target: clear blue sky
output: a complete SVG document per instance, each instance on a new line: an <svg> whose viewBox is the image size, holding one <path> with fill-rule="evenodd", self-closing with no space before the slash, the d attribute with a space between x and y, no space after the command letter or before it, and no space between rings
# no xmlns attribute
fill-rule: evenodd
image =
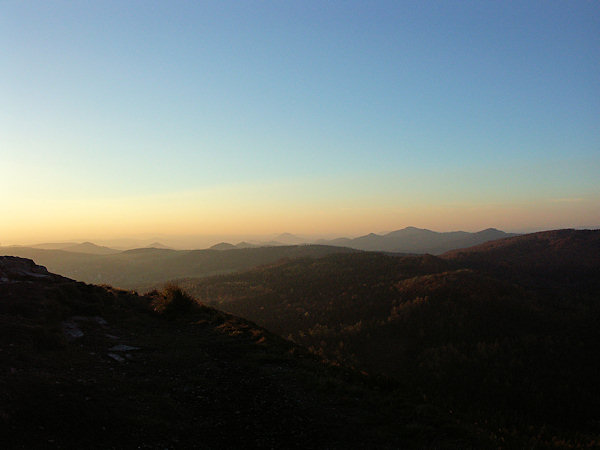
<svg viewBox="0 0 600 450"><path fill-rule="evenodd" d="M491 2L446 1L442 2L342 2L14 1L0 1L0 185L10 223L0 227L0 241L76 235L133 234L136 228L149 233L283 232L352 234L415 225L439 230L495 226L512 229L599 225L600 217L600 3L595 1ZM172 223L157 217L156 208L179 219ZM69 227L62 226L59 216L68 217ZM89 228L92 222L103 224L99 230Z"/></svg>

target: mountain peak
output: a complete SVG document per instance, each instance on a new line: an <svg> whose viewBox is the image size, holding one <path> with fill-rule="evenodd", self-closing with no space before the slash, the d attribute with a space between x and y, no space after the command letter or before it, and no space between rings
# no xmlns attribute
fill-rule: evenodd
<svg viewBox="0 0 600 450"><path fill-rule="evenodd" d="M154 248L165 249L169 249L171 248L159 242L153 242L146 247L149 248Z"/></svg>
<svg viewBox="0 0 600 450"><path fill-rule="evenodd" d="M214 250L227 250L234 249L237 247L229 243L225 242L221 242L219 243L214 245L210 247L209 248L209 249Z"/></svg>

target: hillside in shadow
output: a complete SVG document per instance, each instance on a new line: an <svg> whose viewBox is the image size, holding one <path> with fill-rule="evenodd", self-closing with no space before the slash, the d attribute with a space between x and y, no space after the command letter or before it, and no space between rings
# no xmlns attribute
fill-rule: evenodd
<svg viewBox="0 0 600 450"><path fill-rule="evenodd" d="M390 382L322 362L320 358L252 323L200 304L176 287L142 296L128 291L85 284L52 274L29 260L0 256L0 432L3 448L332 448L485 448L491 445L489 440L445 411L411 395Z"/></svg>
<svg viewBox="0 0 600 450"><path fill-rule="evenodd" d="M596 356L600 351L600 309L598 231L562 230L510 238L442 256L395 257L371 253L332 255L316 260L301 259L258 268L241 273L202 279L181 280L182 286L202 301L251 320L310 349L319 356L373 373L385 373L419 396L488 426L491 434L517 447L589 445L599 439L600 399L597 381L600 365Z"/></svg>
<svg viewBox="0 0 600 450"><path fill-rule="evenodd" d="M504 277L537 289L554 290L579 292L584 291L597 292L600 288L600 230L582 230L564 229L536 233L494 241L464 249L450 251L440 256L445 260L450 261L456 266L467 267L498 276Z"/></svg>

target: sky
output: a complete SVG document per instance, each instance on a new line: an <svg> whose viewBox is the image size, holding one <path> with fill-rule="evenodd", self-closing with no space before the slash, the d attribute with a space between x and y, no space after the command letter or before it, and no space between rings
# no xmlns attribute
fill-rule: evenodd
<svg viewBox="0 0 600 450"><path fill-rule="evenodd" d="M415 226L441 231L498 228L508 231L600 226L600 2L591 1L490 2L352 1L25 1L0 0L0 244L158 236L193 240L194 236L254 236L290 232L302 235L352 236Z"/></svg>

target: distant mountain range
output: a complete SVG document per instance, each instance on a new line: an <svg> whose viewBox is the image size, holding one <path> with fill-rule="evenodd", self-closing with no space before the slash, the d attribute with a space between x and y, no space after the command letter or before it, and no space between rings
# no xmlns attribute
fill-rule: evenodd
<svg viewBox="0 0 600 450"><path fill-rule="evenodd" d="M72 242L67 242L65 243L45 243L32 245L29 247L33 248L47 250L60 250L69 252L102 255L119 253L120 250L98 245L91 242L76 243ZM15 247L21 247L20 245Z"/></svg>
<svg viewBox="0 0 600 450"><path fill-rule="evenodd" d="M143 248L121 251L87 242L81 243L50 243L27 247L0 247L0 254L32 258L52 271L81 281L110 284L123 288L143 290L172 279L187 277L201 277L232 272L275 262L283 258L319 257L334 253L345 253L360 250L407 254L426 253L439 254L452 249L462 248L513 235L494 229L483 230L477 233L459 232L440 233L412 227L382 235L372 234L353 239L344 238L320 241L316 244L304 243L304 238L287 233L277 236L275 241L256 243L241 242L235 245L223 242L204 250L173 250L159 242L154 242Z"/></svg>
<svg viewBox="0 0 600 450"><path fill-rule="evenodd" d="M402 229L383 234L377 234L373 233L355 238L343 238L313 240L288 233L284 233L277 236L272 240L253 243L242 242L236 245L226 242L222 242L211 247L216 250L226 250L262 246L273 246L315 244L344 247L367 251L378 251L395 253L418 254L423 254L427 253L437 255L451 250L473 246L490 241L519 235L514 233L507 233L494 228L490 228L474 233L462 231L446 232L438 232L412 227Z"/></svg>
<svg viewBox="0 0 600 450"><path fill-rule="evenodd" d="M92 254L100 255L113 254L123 251L123 249L118 249L105 246L102 246L89 242L78 243L74 242L66 242L62 243L44 243L27 246L15 246L18 247L24 247L48 250L61 250L70 252ZM168 249L169 247L159 242L154 242L142 247L145 248L155 248Z"/></svg>
<svg viewBox="0 0 600 450"><path fill-rule="evenodd" d="M438 232L412 227L409 227L381 235L373 233L352 239L348 238L341 238L330 240L320 240L316 242L325 245L335 245L369 251L378 251L402 253L411 253L422 254L427 253L436 255L455 249L468 247L490 241L518 235L513 233L508 233L492 228L473 233L463 231L445 232Z"/></svg>

